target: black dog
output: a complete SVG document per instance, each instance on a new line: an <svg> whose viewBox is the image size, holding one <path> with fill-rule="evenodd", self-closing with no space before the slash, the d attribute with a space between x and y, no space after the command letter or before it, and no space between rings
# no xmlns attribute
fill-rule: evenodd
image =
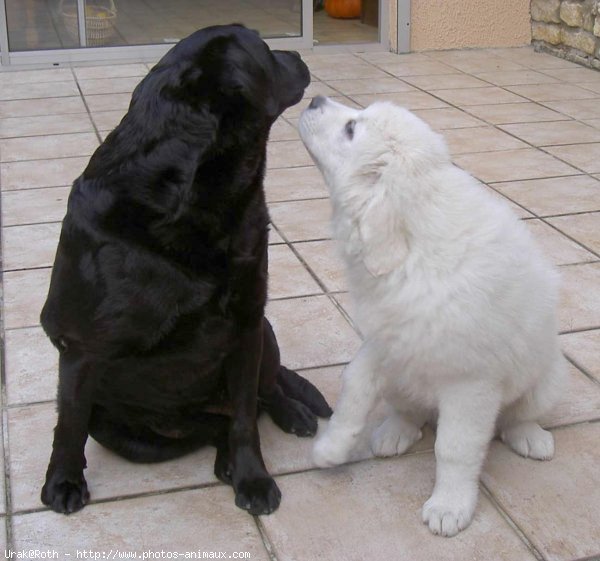
<svg viewBox="0 0 600 561"><path fill-rule="evenodd" d="M134 462L155 462L174 458L210 443L218 448L214 474L234 487L237 505L253 514L268 514L278 507L281 493L263 464L256 421L257 409L266 410L283 430L305 437L316 434L316 415L327 417L332 412L319 391L295 373L281 366L276 338L264 314L267 291L268 216L263 190L266 144L271 124L286 108L298 102L310 80L308 70L296 52L271 51L256 33L238 25L213 27L196 32L176 45L135 88L127 115L92 156L88 166L72 187L53 270L49 294L40 319L46 332L59 351L58 418L51 457L41 497L53 510L67 514L81 509L90 499L83 473L86 464L84 449L88 434L108 448Z"/></svg>

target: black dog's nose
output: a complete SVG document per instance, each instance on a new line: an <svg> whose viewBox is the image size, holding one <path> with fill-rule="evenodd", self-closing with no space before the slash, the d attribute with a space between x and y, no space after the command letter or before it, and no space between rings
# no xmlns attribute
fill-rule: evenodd
<svg viewBox="0 0 600 561"><path fill-rule="evenodd" d="M327 98L321 95L316 95L311 101L309 105L310 110L311 109L316 109L320 107L325 104Z"/></svg>

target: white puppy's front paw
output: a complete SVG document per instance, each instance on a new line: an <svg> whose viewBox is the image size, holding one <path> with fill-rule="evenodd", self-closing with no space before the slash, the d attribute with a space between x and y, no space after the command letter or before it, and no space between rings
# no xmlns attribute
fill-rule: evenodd
<svg viewBox="0 0 600 561"><path fill-rule="evenodd" d="M416 442L422 438L422 432L417 426L396 415L392 415L385 420L373 433L371 437L371 450L375 456L383 457L403 454Z"/></svg>
<svg viewBox="0 0 600 561"><path fill-rule="evenodd" d="M540 460L551 460L554 454L554 441L552 433L541 428L537 423L531 422L527 422L510 426L503 430L500 438L518 454L526 458L530 458Z"/></svg>
<svg viewBox="0 0 600 561"><path fill-rule="evenodd" d="M470 523L473 517L477 499L477 493L468 492L464 494L460 494L456 492L435 492L425 503L422 510L422 518L424 523L428 525L430 530L433 534L448 537L452 537L467 527Z"/></svg>
<svg viewBox="0 0 600 561"><path fill-rule="evenodd" d="M313 447L313 461L317 466L322 468L333 467L345 463L348 459L350 451L349 447L343 444L344 438L331 438L327 432L324 435L316 440Z"/></svg>

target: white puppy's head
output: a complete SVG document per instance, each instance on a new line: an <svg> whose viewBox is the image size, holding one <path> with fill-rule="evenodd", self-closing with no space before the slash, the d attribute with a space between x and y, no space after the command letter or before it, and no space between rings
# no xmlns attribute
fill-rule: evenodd
<svg viewBox="0 0 600 561"><path fill-rule="evenodd" d="M361 256L368 270L377 275L388 273L403 260L408 250L408 244L403 217L407 199L427 194L418 192L429 182L422 180L428 173L450 163L450 158L444 139L410 111L388 102L376 102L362 111L348 107L318 95L303 112L299 124L300 135L309 152L324 176L337 212L342 214L355 229L347 233L355 247L349 251Z"/></svg>
<svg viewBox="0 0 600 561"><path fill-rule="evenodd" d="M322 96L316 96L303 112L299 124L301 138L324 175L331 189L349 188L355 180L363 186L366 179L371 186L381 179L389 166L393 173L408 177L416 176L450 160L444 139L432 130L426 123L406 109L389 102L377 102L362 110L349 107Z"/></svg>

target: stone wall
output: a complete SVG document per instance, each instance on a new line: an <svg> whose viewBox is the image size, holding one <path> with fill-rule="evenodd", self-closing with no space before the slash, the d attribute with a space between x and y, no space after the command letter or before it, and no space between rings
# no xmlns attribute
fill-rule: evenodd
<svg viewBox="0 0 600 561"><path fill-rule="evenodd" d="M589 66L600 69L600 0L531 0L532 36L533 43L536 49L548 51L567 59Z"/></svg>

